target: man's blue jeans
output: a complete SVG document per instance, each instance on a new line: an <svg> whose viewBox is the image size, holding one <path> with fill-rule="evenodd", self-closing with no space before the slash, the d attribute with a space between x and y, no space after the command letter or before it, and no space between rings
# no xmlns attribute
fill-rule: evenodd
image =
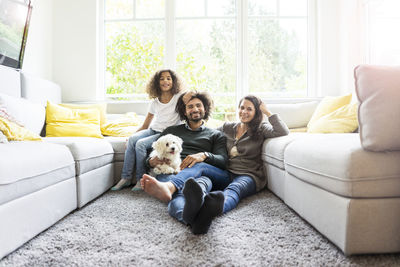
<svg viewBox="0 0 400 267"><path fill-rule="evenodd" d="M142 177L146 170L145 163L147 156L147 152L151 147L153 142L157 140L160 134L160 132L155 131L151 129L147 129L136 133L129 137L129 139L127 143L127 147L125 153L124 162L121 177L121 179L132 179L133 171L135 167L136 181L139 181Z"/></svg>
<svg viewBox="0 0 400 267"><path fill-rule="evenodd" d="M212 183L215 190L222 190L228 185L231 180L229 176L229 172L204 162L197 163L190 168L186 168L182 170L177 174L173 175L166 175L170 182L172 182L178 191L182 189L186 180L191 177L196 178L203 176L209 177ZM158 175L157 178L158 180L165 179L165 175Z"/></svg>
<svg viewBox="0 0 400 267"><path fill-rule="evenodd" d="M230 173L230 175L233 180L223 191L224 195L224 201L223 214L233 209L237 206L241 199L256 193L256 185L254 181L250 176L242 175L237 175ZM186 222L184 222L182 214L185 203L185 199L181 189L174 194L173 199L169 202L168 207L168 211L171 216L175 218L179 221L186 224ZM213 183L208 177L202 176L196 179L196 183L197 181L203 190L204 196L213 189Z"/></svg>

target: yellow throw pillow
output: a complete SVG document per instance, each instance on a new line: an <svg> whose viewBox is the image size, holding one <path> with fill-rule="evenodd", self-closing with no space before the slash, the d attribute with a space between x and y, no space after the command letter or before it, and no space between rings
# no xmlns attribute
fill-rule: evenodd
<svg viewBox="0 0 400 267"><path fill-rule="evenodd" d="M41 137L35 133L5 118L1 117L0 118L0 131L6 136L9 141L37 141L41 140Z"/></svg>
<svg viewBox="0 0 400 267"><path fill-rule="evenodd" d="M49 137L76 136L92 137L103 138L101 134L100 127L100 114L98 109L82 109L70 108L64 107L60 105L54 104L48 101L46 108L46 136Z"/></svg>
<svg viewBox="0 0 400 267"><path fill-rule="evenodd" d="M58 105L61 105L59 106L75 109L97 109L99 110L100 118L100 125L102 126L107 122L106 117L106 115L107 103L88 104L67 104L63 103Z"/></svg>
<svg viewBox="0 0 400 267"><path fill-rule="evenodd" d="M324 97L318 105L311 118L307 126L308 128L316 121L320 118L350 103L352 98L352 94L351 94L343 96L335 97L330 96Z"/></svg>
<svg viewBox="0 0 400 267"><path fill-rule="evenodd" d="M133 112L129 112L114 120L108 122L101 127L101 131L104 136L105 136L128 137L135 133L142 123L138 117L137 114Z"/></svg>
<svg viewBox="0 0 400 267"><path fill-rule="evenodd" d="M309 127L307 132L312 133L350 133L355 131L358 127L357 113L358 107L357 103L353 103L344 106L320 118L312 123Z"/></svg>

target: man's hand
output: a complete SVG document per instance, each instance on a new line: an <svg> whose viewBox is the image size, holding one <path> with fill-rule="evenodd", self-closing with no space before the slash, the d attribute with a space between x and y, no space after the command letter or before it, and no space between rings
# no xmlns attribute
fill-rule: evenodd
<svg viewBox="0 0 400 267"><path fill-rule="evenodd" d="M170 160L165 158L164 159L160 159L157 157L151 157L149 161L149 165L154 168L155 166L160 165L166 163L164 164L169 164L170 162Z"/></svg>
<svg viewBox="0 0 400 267"><path fill-rule="evenodd" d="M203 162L206 158L204 152L200 152L195 154L189 155L183 160L180 166L180 168L181 170L186 168L187 167L191 167L195 164L199 162Z"/></svg>

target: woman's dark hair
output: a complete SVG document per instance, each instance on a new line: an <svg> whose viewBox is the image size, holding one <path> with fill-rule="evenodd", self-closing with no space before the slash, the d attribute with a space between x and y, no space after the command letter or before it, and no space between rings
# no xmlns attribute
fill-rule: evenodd
<svg viewBox="0 0 400 267"><path fill-rule="evenodd" d="M245 100L251 101L254 106L255 110L255 114L253 119L249 122L248 127L249 125L249 135L253 137L257 137L260 133L260 129L259 127L263 119L263 114L260 108L261 103L262 103L261 99L253 95L247 95L240 100L239 103L238 107L240 108L241 103Z"/></svg>
<svg viewBox="0 0 400 267"><path fill-rule="evenodd" d="M169 69L163 69L165 70L160 70L155 73L152 77L148 83L146 87L146 91L151 99L157 98L161 96L161 92L160 83L161 74L165 72L169 72L171 76L173 83L171 90L172 94L174 95L181 91L183 86L181 80L177 74L173 71Z"/></svg>
<svg viewBox="0 0 400 267"><path fill-rule="evenodd" d="M208 120L212 112L214 106L213 105L213 101L210 96L207 92L203 92L191 91L187 93L186 94L191 94L190 99L188 99L188 102L193 99L197 98L198 99L203 103L205 114L204 116L204 120ZM187 121L187 118L185 114L186 112L186 105L183 100L183 98L185 94L182 94L178 100L176 107L176 111L179 115L181 120L183 120Z"/></svg>

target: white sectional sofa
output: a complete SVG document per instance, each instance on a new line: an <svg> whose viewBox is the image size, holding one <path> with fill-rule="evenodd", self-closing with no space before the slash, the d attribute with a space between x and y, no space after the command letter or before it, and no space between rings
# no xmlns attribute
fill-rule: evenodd
<svg viewBox="0 0 400 267"><path fill-rule="evenodd" d="M114 178L120 175L123 159L125 138L110 138L113 140L83 137L44 137L42 142L23 141L11 142L0 145L0 259L61 219L72 211L83 206L106 191L116 182ZM0 106L2 105L30 130L38 134L43 131L45 119L45 104L47 100L57 103L61 101L61 92L59 86L51 82L37 78L0 66ZM116 164L114 158L115 152L118 159ZM116 170L113 165L118 165Z"/></svg>
<svg viewBox="0 0 400 267"><path fill-rule="evenodd" d="M362 149L358 133L344 134L312 134L295 132L285 136L264 141L262 157L268 178L268 188L308 222L335 244L346 254L381 253L400 252L400 152L369 152ZM45 137L42 142L11 142L0 146L0 259L74 210L83 206L106 191L119 179L123 163L125 138L109 137L102 139L78 137ZM44 103L48 99L54 102L61 102L60 89L56 84L22 74L13 70L0 68L0 96L9 95L19 98L30 100L28 107L32 112L25 111L27 127L39 132L43 129L44 118L34 114L44 114ZM290 128L305 127L319 102L313 101L308 103L290 104L273 104L269 105L272 112L279 113Z"/></svg>

